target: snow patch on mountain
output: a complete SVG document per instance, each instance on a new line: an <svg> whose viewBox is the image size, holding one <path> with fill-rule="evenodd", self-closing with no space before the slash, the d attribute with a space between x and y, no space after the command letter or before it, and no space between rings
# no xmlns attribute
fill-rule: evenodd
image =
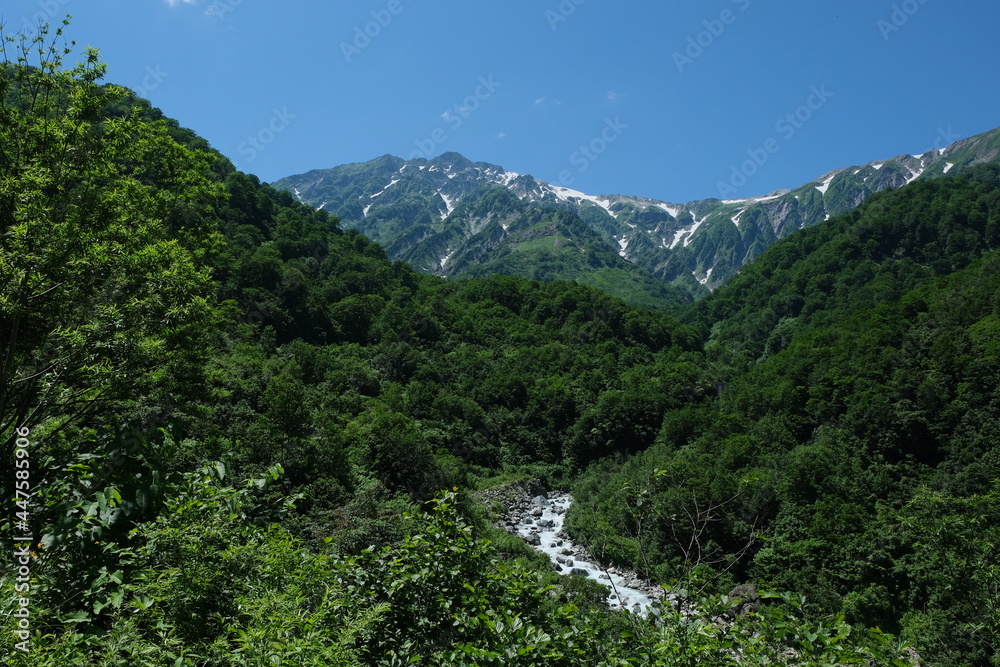
<svg viewBox="0 0 1000 667"><path fill-rule="evenodd" d="M907 185L913 182L923 174L926 169L922 161L921 167L916 170L911 170L911 175L906 182Z"/></svg>
<svg viewBox="0 0 1000 667"><path fill-rule="evenodd" d="M660 203L656 205L666 212L672 217L676 219L680 214L683 209L669 206L663 203Z"/></svg>
<svg viewBox="0 0 1000 667"><path fill-rule="evenodd" d="M944 168L943 173L947 174L955 165L951 163L946 163Z"/></svg>
<svg viewBox="0 0 1000 667"><path fill-rule="evenodd" d="M677 231L670 246L671 250L683 240L684 247L687 247L690 243L695 233L708 218L708 216L704 217L699 221L692 211L692 218L694 219L694 223L688 227Z"/></svg>
<svg viewBox="0 0 1000 667"><path fill-rule="evenodd" d="M446 206L446 212L444 217L448 217L455 210L454 199L450 198L442 192L439 190L437 194L442 198Z"/></svg>
<svg viewBox="0 0 1000 667"><path fill-rule="evenodd" d="M840 172L835 172L830 174L828 178L823 181L820 186L816 186L816 188L821 194L825 196L832 182L836 176Z"/></svg>
<svg viewBox="0 0 1000 667"><path fill-rule="evenodd" d="M457 251L457 247L455 250L451 250L447 252L444 256L440 258L439 263L440 268L444 268L447 263L454 255Z"/></svg>
<svg viewBox="0 0 1000 667"><path fill-rule="evenodd" d="M379 192L372 195L369 198L373 200L381 195L391 187L397 183L401 182L401 179L394 179L384 188Z"/></svg>
<svg viewBox="0 0 1000 667"><path fill-rule="evenodd" d="M509 186L515 180L521 176L521 174L514 172L504 172L502 181L504 186Z"/></svg>
<svg viewBox="0 0 1000 667"><path fill-rule="evenodd" d="M618 242L620 247L619 255L625 259L628 251L626 250L630 240L627 236L623 236Z"/></svg>
<svg viewBox="0 0 1000 667"><path fill-rule="evenodd" d="M560 186L551 186L554 194L561 200L570 203L578 203L573 201L575 199L589 201L605 209L611 215L617 219L617 216L611 209L610 201L605 198L585 194L585 193Z"/></svg>
<svg viewBox="0 0 1000 667"><path fill-rule="evenodd" d="M722 203L726 205L735 205L746 204L748 208L751 204L776 200L789 192L787 191L781 191L780 194L775 194L759 197L747 198L728 200L722 200Z"/></svg>

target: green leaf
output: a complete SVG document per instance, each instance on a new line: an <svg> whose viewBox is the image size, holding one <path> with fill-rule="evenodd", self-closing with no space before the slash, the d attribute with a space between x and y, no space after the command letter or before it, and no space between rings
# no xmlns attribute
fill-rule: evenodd
<svg viewBox="0 0 1000 667"><path fill-rule="evenodd" d="M85 611L78 611L74 612L62 620L65 623L73 623L88 622L92 620L90 615Z"/></svg>

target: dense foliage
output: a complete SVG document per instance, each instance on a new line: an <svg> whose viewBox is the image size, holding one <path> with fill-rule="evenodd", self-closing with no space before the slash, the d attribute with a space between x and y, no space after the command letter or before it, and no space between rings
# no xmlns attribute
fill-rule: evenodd
<svg viewBox="0 0 1000 667"><path fill-rule="evenodd" d="M1 651L16 665L732 665L910 665L902 646L872 625L901 635L934 665L989 665L997 656L998 512L997 396L1000 337L996 243L999 180L994 167L878 198L860 212L780 242L733 284L676 317L633 307L588 286L496 276L456 282L419 274L358 233L246 174L126 90L98 84L103 69L93 51L79 69L61 70L62 49L43 32L35 42L7 38L0 101L0 344L3 350L0 415L5 460L15 461L14 442L29 441L30 475L4 474L2 531L8 554L24 520L32 531L28 596L10 597L15 575L3 575ZM610 611L596 582L558 576L519 540L498 531L467 491L529 476L574 489L577 502L569 527L596 552L672 585L684 602L647 619ZM759 584L767 603L742 615L723 593L748 580ZM17 646L21 598L30 612L30 653ZM30 502L14 492L30 478Z"/></svg>
<svg viewBox="0 0 1000 667"><path fill-rule="evenodd" d="M577 484L578 512L571 526L610 557L669 580L679 572L712 579L724 572L737 579L763 579L782 588L802 591L826 611L842 611L851 622L873 623L921 645L937 664L989 664L997 655L998 534L995 526L1000 476L996 416L1000 407L997 322L1000 311L1000 252L994 251L1000 222L1000 173L991 165L971 172L965 179L926 182L876 198L858 212L779 242L741 276L698 306L696 314L715 322L705 353L717 369L727 362L729 377L717 402L688 406L667 416L654 446L623 464L594 467Z"/></svg>

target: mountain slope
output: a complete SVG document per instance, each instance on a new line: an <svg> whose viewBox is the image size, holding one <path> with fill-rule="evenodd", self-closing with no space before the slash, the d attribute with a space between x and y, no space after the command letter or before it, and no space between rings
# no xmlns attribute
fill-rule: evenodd
<svg viewBox="0 0 1000 667"><path fill-rule="evenodd" d="M469 264L450 262L481 241L491 250L521 241L508 235L508 227L482 238L475 238L488 221L511 215L509 200L495 211L479 211L478 218L455 225L450 218L472 198L479 198L482 185L500 185L525 203L569 210L580 216L620 257L664 281L675 284L697 298L719 286L778 239L851 210L877 192L925 179L958 173L974 165L997 160L1000 150L1000 129L918 155L900 155L892 159L834 170L792 190L780 190L763 197L730 200L710 199L677 204L647 198L618 195L595 196L551 184L486 163L473 162L455 153L446 153L432 160L406 160L387 155L368 162L309 172L278 180L273 186L293 192L300 201L338 215L346 227L355 228L386 246L392 257L414 262L420 270L448 276L461 274ZM420 243L424 249L411 252Z"/></svg>
<svg viewBox="0 0 1000 667"><path fill-rule="evenodd" d="M744 352L755 358L780 351L800 328L831 322L858 309L895 300L919 285L961 269L985 252L1000 246L1000 166L993 164L977 166L957 176L913 183L901 189L880 193L851 213L794 234L771 246L764 254L723 287L688 311L689 322L698 322L712 341L730 350Z"/></svg>
<svg viewBox="0 0 1000 667"><path fill-rule="evenodd" d="M621 257L612 241L568 209L539 205L539 183L529 177L506 173L492 165L474 164L454 153L428 163L385 156L364 165L353 165L330 172L313 172L301 185L322 200L316 208L336 212L346 223L384 246L391 258L406 261L422 272L444 276L467 277L505 273L543 281L563 279L596 286L635 305L661 309L690 301L690 295L650 275L647 271ZM291 190L301 200L307 199L302 189L292 184Z"/></svg>

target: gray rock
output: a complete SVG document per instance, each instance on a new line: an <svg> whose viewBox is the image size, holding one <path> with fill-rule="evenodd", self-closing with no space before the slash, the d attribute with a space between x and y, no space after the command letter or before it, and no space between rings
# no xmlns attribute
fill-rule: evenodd
<svg viewBox="0 0 1000 667"><path fill-rule="evenodd" d="M541 542L540 537L536 534L529 534L525 539L528 544L532 546L540 546Z"/></svg>

